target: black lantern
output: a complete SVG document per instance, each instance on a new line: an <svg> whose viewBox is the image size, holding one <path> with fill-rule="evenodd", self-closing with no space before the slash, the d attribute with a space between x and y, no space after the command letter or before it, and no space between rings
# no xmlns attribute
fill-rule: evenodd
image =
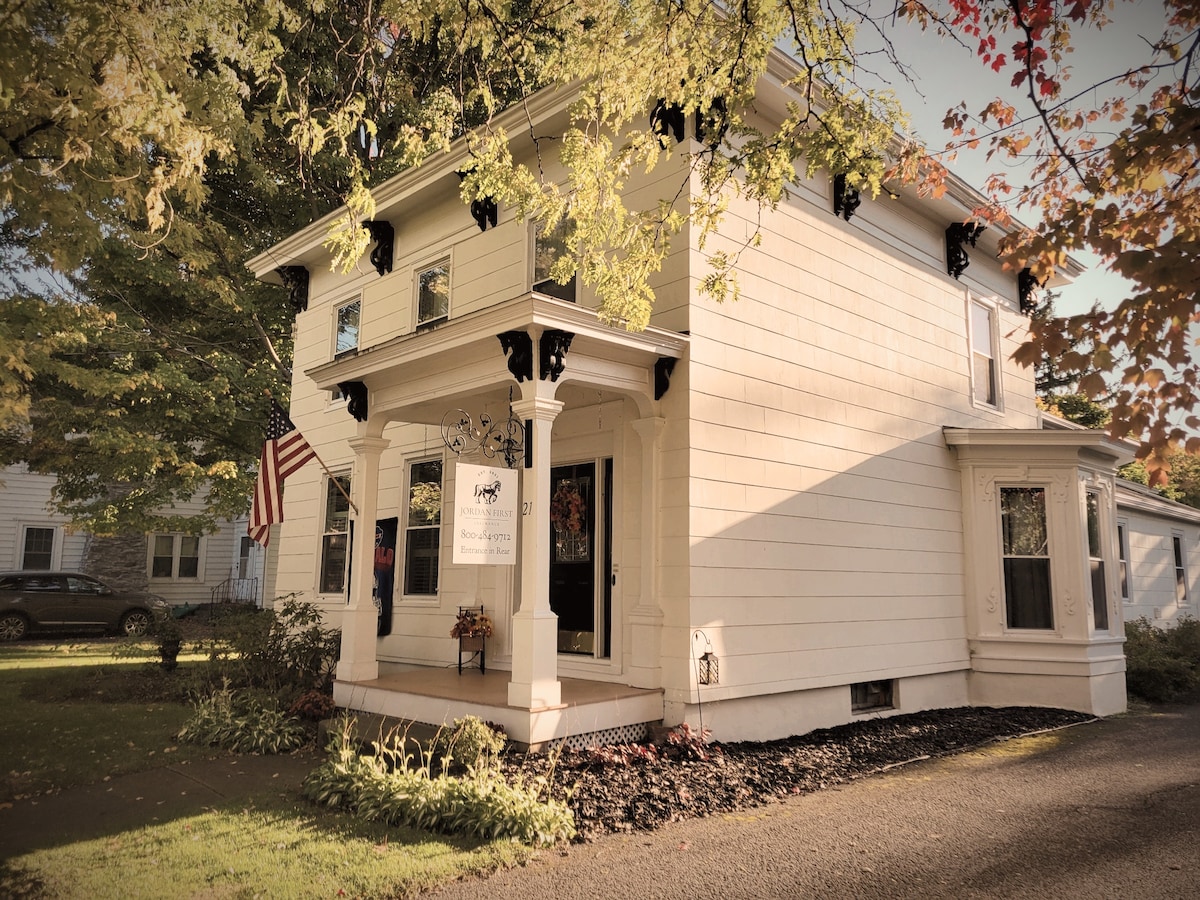
<svg viewBox="0 0 1200 900"><path fill-rule="evenodd" d="M698 662L698 679L700 684L705 685L719 684L719 661L716 655L710 650L707 650L700 658Z"/></svg>

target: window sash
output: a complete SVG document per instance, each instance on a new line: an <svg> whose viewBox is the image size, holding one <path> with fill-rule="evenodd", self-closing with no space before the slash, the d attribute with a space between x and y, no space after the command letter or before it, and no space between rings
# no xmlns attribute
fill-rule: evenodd
<svg viewBox="0 0 1200 900"><path fill-rule="evenodd" d="M433 596L437 594L440 563L440 537L443 473L442 460L413 461L409 466L409 500L405 519L404 594L414 596Z"/></svg>
<svg viewBox="0 0 1200 900"><path fill-rule="evenodd" d="M1036 487L1001 487L1001 525L1006 605L1006 624L1010 629L1053 629L1053 603L1044 488Z"/></svg>
<svg viewBox="0 0 1200 900"><path fill-rule="evenodd" d="M53 568L53 557L56 529L52 527L27 526L24 531L21 568L25 570L40 570L47 571Z"/></svg>
<svg viewBox="0 0 1200 900"><path fill-rule="evenodd" d="M1176 592L1176 600L1181 605L1188 605L1187 573L1182 544L1182 537L1178 535L1172 535L1175 572Z"/></svg>
<svg viewBox="0 0 1200 900"><path fill-rule="evenodd" d="M420 271L418 278L418 313L417 324L420 325L446 318L448 314L450 295L450 264L448 259Z"/></svg>
<svg viewBox="0 0 1200 900"><path fill-rule="evenodd" d="M359 345L359 333L361 313L361 300L356 300L338 307L336 313L335 356L357 349Z"/></svg>
<svg viewBox="0 0 1200 900"><path fill-rule="evenodd" d="M991 406L998 406L998 383L996 363L994 312L990 307L972 300L970 323L974 398L977 402Z"/></svg>
<svg viewBox="0 0 1200 900"><path fill-rule="evenodd" d="M534 262L532 282L532 290L570 302L577 302L577 275L575 274L564 284L560 284L551 277L551 271L556 261L568 252L565 241L569 223L564 218L549 235L543 235L539 227L535 224L534 243Z"/></svg>
<svg viewBox="0 0 1200 900"><path fill-rule="evenodd" d="M321 558L318 589L319 593L341 593L345 591L348 551L349 501L342 491L348 496L350 489L350 478L345 474L326 479L326 496L321 543Z"/></svg>
<svg viewBox="0 0 1200 900"><path fill-rule="evenodd" d="M1129 568L1126 527L1124 523L1118 523L1117 529L1121 595L1123 600L1128 601L1130 597Z"/></svg>

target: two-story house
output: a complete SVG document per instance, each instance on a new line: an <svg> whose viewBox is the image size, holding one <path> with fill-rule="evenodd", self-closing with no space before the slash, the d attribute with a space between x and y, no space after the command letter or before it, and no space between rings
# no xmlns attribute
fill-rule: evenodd
<svg viewBox="0 0 1200 900"><path fill-rule="evenodd" d="M853 205L829 177L799 178L777 210L760 210L741 198L703 252L686 230L675 242L654 287L658 296L650 327L637 333L599 323L594 298L579 284L559 285L546 277L554 243L511 209L462 204L456 172L468 164L464 147L391 179L376 190L372 260L346 276L332 271L323 243L332 216L301 230L250 263L259 278L284 281L297 308L291 418L329 468L310 465L288 478L275 591L315 598L344 635L334 697L340 706L437 723L472 712L531 744L568 736L633 737L645 723L697 721L721 739L767 739L851 721L855 716L971 704L1043 704L1109 714L1125 709L1115 467L1131 454L1098 432L1042 429L1031 374L1010 361L1026 323L1029 282L996 262L997 232L964 225L981 197L954 179L937 200L904 193ZM521 446L512 484L520 484L512 551L504 561L477 565L459 548L474 532L462 523L470 505L452 499L475 465L507 468L468 433L486 416ZM484 607L496 630L486 643L486 673L457 671L459 643L448 635L460 607ZM739 249L761 223L762 243L740 249L741 298L721 305L697 290L707 271L706 252ZM631 185L627 201L673 196L686 175L688 147ZM532 115L541 134L564 123L570 97L548 91L512 117ZM777 56L759 92L758 115L783 109L790 61ZM534 150L515 136L516 159L530 160ZM483 503L479 481L457 495Z"/></svg>

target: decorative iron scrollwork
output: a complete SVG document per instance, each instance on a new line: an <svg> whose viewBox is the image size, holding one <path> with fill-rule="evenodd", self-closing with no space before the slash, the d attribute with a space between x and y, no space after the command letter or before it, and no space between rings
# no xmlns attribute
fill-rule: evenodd
<svg viewBox="0 0 1200 900"><path fill-rule="evenodd" d="M556 382L565 368L565 358L574 336L572 333L554 329L550 329L542 333L539 343L540 357L540 379Z"/></svg>
<svg viewBox="0 0 1200 900"><path fill-rule="evenodd" d="M507 365L510 372L519 383L533 379L533 360L532 339L526 331L508 331L497 336L503 352L508 358Z"/></svg>
<svg viewBox="0 0 1200 900"><path fill-rule="evenodd" d="M370 255L370 261L380 276L390 273L393 267L394 243L394 227L386 221L380 220L367 220L362 225L367 229L376 245Z"/></svg>
<svg viewBox="0 0 1200 900"><path fill-rule="evenodd" d="M982 223L960 222L953 222L946 228L947 271L956 281L969 265L969 258L964 248L963 243L974 247L978 238L987 227Z"/></svg>
<svg viewBox="0 0 1200 900"><path fill-rule="evenodd" d="M296 314L307 311L309 298L309 272L305 266L296 265L278 267L277 271L288 294L289 303Z"/></svg>
<svg viewBox="0 0 1200 900"><path fill-rule="evenodd" d="M660 140L672 135L677 143L681 143L685 136L686 120L682 107L677 104L668 104L665 99L659 99L650 116L650 124L652 132L660 136Z"/></svg>
<svg viewBox="0 0 1200 900"><path fill-rule="evenodd" d="M366 385L360 381L338 383L338 387L347 400L347 411L355 420L361 422L366 421L368 414L368 393Z"/></svg>
<svg viewBox="0 0 1200 900"><path fill-rule="evenodd" d="M510 413L507 419L502 422L496 422L484 412L480 414L478 424L463 409L453 409L446 413L442 420L441 427L443 440L447 448L457 455L478 450L488 459L502 458L507 468L512 469L525 458L526 425Z"/></svg>
<svg viewBox="0 0 1200 900"><path fill-rule="evenodd" d="M489 196L472 201L470 208L471 214L481 231L485 231L489 225L495 227L498 220L498 207L494 198Z"/></svg>
<svg viewBox="0 0 1200 900"><path fill-rule="evenodd" d="M1021 270L1018 275L1018 285L1019 303L1021 312L1028 315L1033 313L1037 305L1036 292L1043 286L1044 282L1037 279L1033 274L1030 268L1026 267Z"/></svg>
<svg viewBox="0 0 1200 900"><path fill-rule="evenodd" d="M848 223L861 203L860 191L847 185L846 173L837 173L833 180L833 206L835 215L843 217Z"/></svg>
<svg viewBox="0 0 1200 900"><path fill-rule="evenodd" d="M669 388L671 376L677 360L671 357L659 357L656 361L654 367L654 399L659 401Z"/></svg>

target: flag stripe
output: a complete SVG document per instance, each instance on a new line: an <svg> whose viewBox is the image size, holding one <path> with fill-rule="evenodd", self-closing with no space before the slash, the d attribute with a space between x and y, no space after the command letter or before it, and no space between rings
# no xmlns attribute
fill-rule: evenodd
<svg viewBox="0 0 1200 900"><path fill-rule="evenodd" d="M272 410L268 423L266 439L263 446L247 532L251 538L265 547L269 542L269 529L271 524L283 521L282 494L284 480L317 455L276 401L272 401Z"/></svg>

